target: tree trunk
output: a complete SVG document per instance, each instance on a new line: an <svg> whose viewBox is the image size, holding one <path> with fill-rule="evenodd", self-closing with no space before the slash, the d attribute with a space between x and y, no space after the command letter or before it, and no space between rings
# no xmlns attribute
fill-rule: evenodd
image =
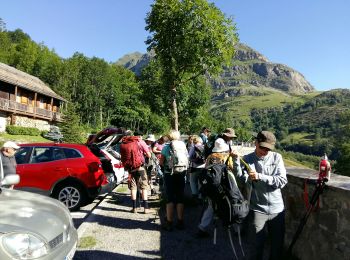
<svg viewBox="0 0 350 260"><path fill-rule="evenodd" d="M176 98L176 88L175 85L172 89L172 121L171 119L173 129L177 131L178 131L178 126L179 128L178 121L178 114Z"/></svg>
<svg viewBox="0 0 350 260"><path fill-rule="evenodd" d="M103 121L103 115L102 106L100 106L100 129L102 129Z"/></svg>

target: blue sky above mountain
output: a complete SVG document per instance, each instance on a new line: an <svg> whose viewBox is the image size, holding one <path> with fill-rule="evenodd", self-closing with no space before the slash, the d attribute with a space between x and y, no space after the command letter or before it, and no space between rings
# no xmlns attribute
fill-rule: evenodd
<svg viewBox="0 0 350 260"><path fill-rule="evenodd" d="M350 88L350 79L348 75L350 68L350 53L347 48L350 44L350 34L346 32L350 26L350 17L347 12L350 8L350 2L345 0L336 0L332 1L322 0L282 2L277 0L269 0L265 1L257 0L240 1L236 0L215 0L214 2L227 16L233 16L237 26L241 41L263 54L271 61L284 64L302 73L309 82L318 90L325 90L333 88ZM54 49L62 57L70 57L76 50L90 57L94 56L102 58L110 62L114 62L127 53L138 51L144 53L146 49L145 41L148 35L144 28L146 13L150 11L151 0L134 0L122 1L104 0L100 1L82 0L55 0L51 1L41 0L32 1L20 0L0 1L0 17L5 21L8 30L20 28L27 33L37 42L42 42L50 48Z"/></svg>

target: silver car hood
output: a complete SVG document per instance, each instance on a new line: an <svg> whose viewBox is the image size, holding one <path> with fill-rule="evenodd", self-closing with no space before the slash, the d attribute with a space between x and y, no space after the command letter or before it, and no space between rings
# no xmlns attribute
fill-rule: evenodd
<svg viewBox="0 0 350 260"><path fill-rule="evenodd" d="M11 190L5 188L1 188L0 201L1 208L0 213L0 233L12 231L26 231L36 233L36 234L40 233L48 242L61 233L71 225L71 217L69 212L61 202L48 197L23 191Z"/></svg>

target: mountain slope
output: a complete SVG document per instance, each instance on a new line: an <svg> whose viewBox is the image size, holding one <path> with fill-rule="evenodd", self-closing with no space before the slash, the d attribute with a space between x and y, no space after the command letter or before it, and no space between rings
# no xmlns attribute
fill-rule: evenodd
<svg viewBox="0 0 350 260"><path fill-rule="evenodd" d="M235 58L233 60L233 65L229 67L225 67L223 73L217 78L210 81L213 87L215 96L220 97L231 96L233 92L229 90L233 87L238 87L244 85L259 87L266 87L284 91L288 93L299 94L306 93L314 91L313 86L306 80L302 74L284 65L270 62L268 59L258 52L246 45L240 43L235 46L236 50ZM134 53L126 55L117 61L117 64L122 65L131 70L136 74L140 75L142 68L147 65L154 54L147 53L142 55L139 53Z"/></svg>

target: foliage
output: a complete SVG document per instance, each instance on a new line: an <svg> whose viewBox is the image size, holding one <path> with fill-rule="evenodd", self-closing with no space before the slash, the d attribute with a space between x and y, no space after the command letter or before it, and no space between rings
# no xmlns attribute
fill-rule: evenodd
<svg viewBox="0 0 350 260"><path fill-rule="evenodd" d="M283 151L279 150L284 159L287 159L292 161L299 162L301 165L306 166L312 169L318 169L319 162L321 157L309 155L306 155L302 153L287 151Z"/></svg>
<svg viewBox="0 0 350 260"><path fill-rule="evenodd" d="M335 173L343 175L350 176L350 141L349 143L350 137L350 111L348 111L340 115L340 123L342 126L339 130L336 140L337 140L336 143L339 148L339 155L336 162L335 167Z"/></svg>
<svg viewBox="0 0 350 260"><path fill-rule="evenodd" d="M148 40L149 49L157 54L143 70L139 79L134 73L116 64L110 64L96 57L89 58L80 53L76 53L68 59L63 59L43 44L34 42L29 35L19 29L7 32L4 20L0 20L0 61L24 71L41 79L57 93L68 100L68 108L61 110L67 120L64 124L66 141L85 143L86 133L96 132L109 125L113 125L134 130L139 129L146 133L163 134L171 128L172 103L175 96L176 110L179 114L179 125L181 132L188 134L198 133L203 126L208 126L214 132L219 133L227 127L232 127L237 131L238 141L248 141L251 137L251 133L264 129L269 129L275 133L278 140L277 148L287 150L286 155L303 163L311 163L310 168L326 152L332 160L337 160L336 167L337 172L342 173L348 159L348 146L350 138L350 91L346 89L332 90L320 93L315 92L305 95L294 95L261 86L257 87L243 82L259 80L258 76L248 71L254 60L233 60L233 65L239 65L242 73L235 80L244 83L234 86L213 77L222 70L222 65L230 62L234 53L234 44L237 40L235 25L214 6L203 0L156 0L147 18L147 28L152 35ZM25 141L31 141L42 137L29 135ZM300 152L312 155L317 157L304 157ZM236 44L235 50L241 51ZM216 86L213 90L209 84Z"/></svg>
<svg viewBox="0 0 350 260"><path fill-rule="evenodd" d="M63 136L63 141L69 143L78 143L82 144L86 142L87 138L87 133L81 123L79 117L76 112L76 109L73 104L69 104L66 111L65 112L64 122L60 123L59 126L61 132Z"/></svg>
<svg viewBox="0 0 350 260"><path fill-rule="evenodd" d="M203 77L198 77L179 87L178 111L182 116L179 123L181 132L188 133L199 132L203 125L209 125L212 119L209 113L210 104L211 88L204 79ZM163 87L163 83L161 79L162 70L158 60L152 60L143 70L140 77L140 86L142 86L142 100L148 104L152 113L156 113L158 120L156 120L168 129L170 128L169 112L168 105L171 101L171 100L166 87ZM153 115L149 127L154 128L150 126L155 117ZM162 118L162 123L158 121Z"/></svg>
<svg viewBox="0 0 350 260"><path fill-rule="evenodd" d="M39 136L41 132L39 129L30 127L24 127L11 125L7 125L6 127L6 131L8 134L15 135L24 135L35 136Z"/></svg>
<svg viewBox="0 0 350 260"><path fill-rule="evenodd" d="M343 175L350 176L350 143L344 143L340 148L340 156L336 162L335 167L334 165L335 171L335 173Z"/></svg>
<svg viewBox="0 0 350 260"><path fill-rule="evenodd" d="M146 28L151 34L146 43L149 45L148 50L153 50L161 66L162 87L166 88L170 101L168 105L171 109L172 113L172 124L173 128L178 129L178 107L177 100L181 100L181 88L185 88L189 86L191 81L202 75L207 74L217 75L222 69L222 65L231 63L234 53L234 45L237 41L236 29L231 19L225 17L223 13L211 3L209 3L205 0L156 0L152 6L152 10L147 16L146 21L147 25Z"/></svg>

